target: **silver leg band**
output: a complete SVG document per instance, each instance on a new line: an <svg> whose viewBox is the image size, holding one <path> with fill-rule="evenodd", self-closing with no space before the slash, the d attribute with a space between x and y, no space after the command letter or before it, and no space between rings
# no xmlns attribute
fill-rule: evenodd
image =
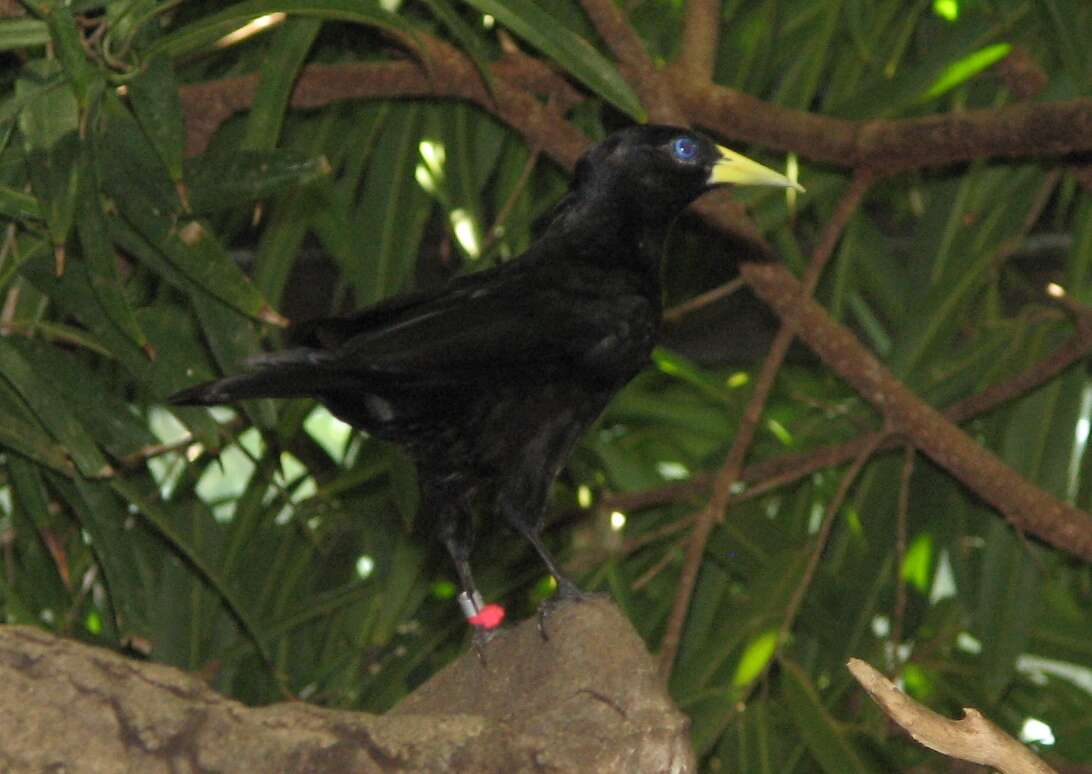
<svg viewBox="0 0 1092 774"><path fill-rule="evenodd" d="M458 593L457 600L465 618L470 618L478 614L484 605L483 599L479 593L475 591L472 597L465 591Z"/></svg>

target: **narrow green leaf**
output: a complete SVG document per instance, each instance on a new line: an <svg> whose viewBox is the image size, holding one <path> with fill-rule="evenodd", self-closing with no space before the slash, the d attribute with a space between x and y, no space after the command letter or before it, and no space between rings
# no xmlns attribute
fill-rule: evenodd
<svg viewBox="0 0 1092 774"><path fill-rule="evenodd" d="M75 471L63 448L55 443L52 439L33 424L15 416L4 409L0 407L0 446L15 452L40 465L67 476L73 476Z"/></svg>
<svg viewBox="0 0 1092 774"><path fill-rule="evenodd" d="M109 235L106 216L102 208L94 159L94 146L90 143L85 145L80 161L81 165L79 205L77 228L82 251L89 269L88 275L97 299L106 314L119 330L149 355L153 354L146 336L138 324L121 286L117 268L118 257Z"/></svg>
<svg viewBox="0 0 1092 774"><path fill-rule="evenodd" d="M166 167L172 180L177 184L182 178L185 131L183 112L175 76L169 59L165 55L151 56L145 63L142 72L128 82L130 102L144 132Z"/></svg>
<svg viewBox="0 0 1092 774"><path fill-rule="evenodd" d="M278 193L307 185L330 174L330 165L324 157L310 157L293 150L272 151L243 151L232 154L230 158L202 157L186 161L185 178L192 210L196 213L210 212L244 204Z"/></svg>
<svg viewBox="0 0 1092 774"><path fill-rule="evenodd" d="M66 132L77 128L78 118L74 96L70 90L63 88L65 84L64 76L55 60L36 59L29 62L16 82L15 95L0 105L0 124L5 124L17 117L25 138L34 138L35 142L45 140L53 135L60 136ZM32 121L38 114L28 115L24 108L41 99L57 100L58 109L55 116L55 124L42 125Z"/></svg>
<svg viewBox="0 0 1092 774"><path fill-rule="evenodd" d="M568 72L592 91L635 120L642 123L648 116L633 91L611 62L601 54L586 40L573 32L554 18L533 0L464 0L483 13L492 15L502 24L547 55L560 67Z"/></svg>
<svg viewBox="0 0 1092 774"><path fill-rule="evenodd" d="M116 389L109 379L90 365L88 359L72 353L69 349L51 344L40 338L11 337L10 343L58 393L64 395L69 407L100 445L115 459L121 459L137 453L158 441L147 427L146 421L134 412L131 406Z"/></svg>
<svg viewBox="0 0 1092 774"><path fill-rule="evenodd" d="M128 515L107 484L78 479L69 483L55 476L50 478L53 487L75 512L91 540L91 545L105 578L119 636L122 641L135 637L147 639L153 635L147 618L147 596L151 590L149 582L149 564L154 560L150 552L142 552L139 547L146 542L141 539L140 531L125 527Z"/></svg>
<svg viewBox="0 0 1092 774"><path fill-rule="evenodd" d="M43 219L43 214L36 198L31 195L5 187L0 186L0 215L16 220L25 220L29 219L38 220Z"/></svg>
<svg viewBox="0 0 1092 774"><path fill-rule="evenodd" d="M270 39L264 65L260 70L259 83L247 117L246 132L239 148L244 151L268 151L276 147L280 136L285 113L297 75L322 25L322 19L290 19L278 28Z"/></svg>
<svg viewBox="0 0 1092 774"><path fill-rule="evenodd" d="M0 339L0 373L20 395L37 418L68 452L83 475L92 478L111 475L113 470L97 447L93 438L71 410L70 404L64 395L42 377L10 342Z"/></svg>
<svg viewBox="0 0 1092 774"><path fill-rule="evenodd" d="M489 91L494 90L490 66L491 52L478 32L462 18L448 0L423 0L431 12L448 30L459 44L461 49L470 57Z"/></svg>
<svg viewBox="0 0 1092 774"><path fill-rule="evenodd" d="M1008 43L998 43L980 49L950 64L944 69L936 80L922 95L921 101L927 101L940 96L968 80L1007 56L1012 49L1012 45Z"/></svg>
<svg viewBox="0 0 1092 774"><path fill-rule="evenodd" d="M43 45L49 42L50 38L49 29L45 23L36 19L28 18L7 18L0 21L0 51L13 50Z"/></svg>
<svg viewBox="0 0 1092 774"><path fill-rule="evenodd" d="M982 655L984 688L992 700L998 700L1012 680L1016 670L1016 660L1025 650L1036 621L1035 611L1040 585L1040 572L1035 560L1021 539L1014 535L1010 526L1001 520L992 520L989 526L980 567L974 633L982 644Z"/></svg>
<svg viewBox="0 0 1092 774"><path fill-rule="evenodd" d="M125 201L115 200L126 219L145 241L163 254L172 266L192 284L192 288L215 298L250 317L275 324L284 324L284 320L265 300L215 237L201 221L193 220L180 226L177 222L159 214L144 200L130 199Z"/></svg>
<svg viewBox="0 0 1092 774"><path fill-rule="evenodd" d="M92 81L99 75L88 61L84 51L82 40L71 9L63 2L52 2L46 13L46 21L55 52L63 67L66 75L72 85L78 102L82 107L87 105Z"/></svg>
<svg viewBox="0 0 1092 774"><path fill-rule="evenodd" d="M138 510L164 539L188 562L198 571L223 600L253 643L267 665L274 663L263 631L256 621L252 619L250 609L242 603L236 590L207 560L205 556L192 545L191 541L183 537L182 532L174 525L172 515L157 504L155 500L145 495L134 484L124 479L116 478L111 480L111 487L124 499Z"/></svg>
<svg viewBox="0 0 1092 774"><path fill-rule="evenodd" d="M36 151L31 153L27 160L27 167L34 192L41 205L56 256L57 274L63 273L65 244L73 225L79 189L79 141L74 133L69 133L59 140L46 151Z"/></svg>
<svg viewBox="0 0 1092 774"><path fill-rule="evenodd" d="M838 721L830 715L806 672L798 665L790 661L782 661L780 666L785 699L801 739L826 774L851 774L855 772L870 772L871 768L862 759Z"/></svg>
<svg viewBox="0 0 1092 774"><path fill-rule="evenodd" d="M732 681L732 685L737 688L746 686L761 675L772 658L776 650L779 637L778 629L772 628L766 630L751 638L745 647L735 671Z"/></svg>
<svg viewBox="0 0 1092 774"><path fill-rule="evenodd" d="M428 216L427 195L416 183L414 174L417 163L422 111L419 105L399 105L392 108L369 164L363 191L350 222L352 242L348 246L352 252L346 269L356 282L356 298L359 305L371 304L403 288L414 269L425 222Z"/></svg>
<svg viewBox="0 0 1092 774"><path fill-rule="evenodd" d="M413 38L413 28L398 16L382 9L376 2L356 0L247 0L228 7L219 12L190 23L173 33L162 38L151 47L149 54L164 53L176 57L201 49L250 21L269 14L282 13L355 23L389 30Z"/></svg>

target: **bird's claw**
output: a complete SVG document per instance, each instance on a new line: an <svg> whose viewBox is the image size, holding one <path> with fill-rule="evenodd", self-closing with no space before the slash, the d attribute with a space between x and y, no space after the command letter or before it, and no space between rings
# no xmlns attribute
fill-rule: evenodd
<svg viewBox="0 0 1092 774"><path fill-rule="evenodd" d="M483 626L474 626L474 632L472 638L472 644L482 667L487 667L486 648L487 644L501 631L501 627L494 627L490 628Z"/></svg>
<svg viewBox="0 0 1092 774"><path fill-rule="evenodd" d="M558 588L554 595L541 603L538 609L538 628L540 635L544 641L549 641L550 638L545 625L546 620L554 611L558 607L569 602L582 602L602 598L606 596L600 593L584 591L566 578L558 579Z"/></svg>

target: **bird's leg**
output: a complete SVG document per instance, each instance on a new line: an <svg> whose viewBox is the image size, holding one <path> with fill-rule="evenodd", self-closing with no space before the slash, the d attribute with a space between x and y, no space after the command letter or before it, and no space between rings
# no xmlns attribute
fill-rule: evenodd
<svg viewBox="0 0 1092 774"><path fill-rule="evenodd" d="M540 634L545 641L549 639L545 624L546 619L553 610L559 603L572 600L577 601L586 600L595 596L582 590L560 570L558 565L542 541L537 529L519 524L519 530L525 536L535 549L557 582L557 590L554 596L541 604L538 611L538 626Z"/></svg>
<svg viewBox="0 0 1092 774"><path fill-rule="evenodd" d="M486 605L473 580L467 555L468 551L465 545L453 537L445 537L445 543L452 557L460 583L461 590L457 597L460 608L470 624L474 627L473 643L481 663L485 664L484 647L496 633L504 617L504 609L497 604Z"/></svg>

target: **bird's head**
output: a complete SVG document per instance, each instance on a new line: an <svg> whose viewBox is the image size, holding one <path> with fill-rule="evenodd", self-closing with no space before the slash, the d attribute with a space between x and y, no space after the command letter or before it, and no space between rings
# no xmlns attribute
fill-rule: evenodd
<svg viewBox="0 0 1092 774"><path fill-rule="evenodd" d="M725 185L750 185L792 188L803 191L800 185L781 174L720 145L697 131L664 125L638 125L616 132L589 150L577 164L574 187L587 195L603 194L620 203L624 201L637 208L643 217L672 219L682 208L708 190Z"/></svg>

